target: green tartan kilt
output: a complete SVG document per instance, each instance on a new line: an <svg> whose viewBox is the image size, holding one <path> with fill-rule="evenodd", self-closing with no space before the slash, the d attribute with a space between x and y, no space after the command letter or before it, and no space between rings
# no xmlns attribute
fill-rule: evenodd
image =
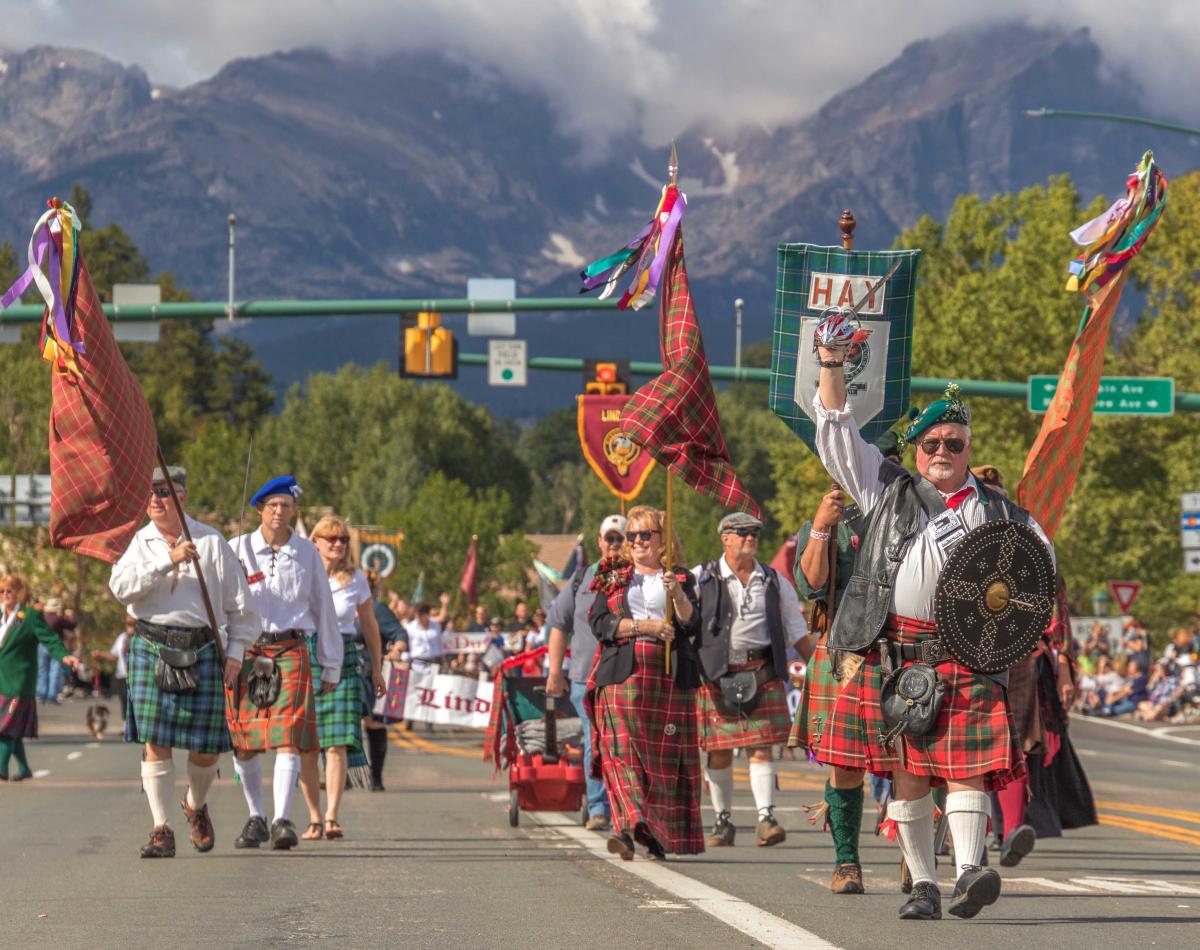
<svg viewBox="0 0 1200 950"><path fill-rule="evenodd" d="M348 762L350 768L366 764L361 728L365 707L362 679L358 671L358 646L350 641L344 641L345 650L339 682L333 690L327 693L318 692L316 697L317 727L320 749L343 746L350 747ZM311 633L308 637L308 647L315 682L319 679L320 673L317 656L317 634Z"/></svg>
<svg viewBox="0 0 1200 950"><path fill-rule="evenodd" d="M217 754L231 751L232 745L227 723L223 673L214 644L210 641L199 650L199 658L192 670L199 687L192 693L162 693L154 683L154 669L158 654L158 644L136 635L131 638L128 656L126 742L148 744L182 749L203 754Z"/></svg>
<svg viewBox="0 0 1200 950"><path fill-rule="evenodd" d="M827 645L827 634L822 633L806 666L804 687L787 742L790 748L803 748L812 758L820 743L826 722L837 698L839 686L834 675Z"/></svg>

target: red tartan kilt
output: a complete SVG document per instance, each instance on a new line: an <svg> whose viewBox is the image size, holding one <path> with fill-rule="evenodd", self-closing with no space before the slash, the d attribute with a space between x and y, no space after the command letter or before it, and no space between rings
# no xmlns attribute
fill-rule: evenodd
<svg viewBox="0 0 1200 950"><path fill-rule="evenodd" d="M226 688L226 705L230 735L235 751L256 752L293 746L304 752L319 748L314 684L307 644L302 638L279 643L255 644L246 650L236 694ZM267 709L259 709L249 698L247 685L254 658L260 655L271 657L280 669L281 677L279 693L275 703Z"/></svg>
<svg viewBox="0 0 1200 950"><path fill-rule="evenodd" d="M888 778L895 769L930 777L936 786L984 775L986 788L993 791L1026 774L1018 737L1001 685L951 659L935 666L947 689L935 728L927 736L897 738L894 749L884 749L877 739L886 729L880 708L881 666L878 652L873 650L837 698L816 751L816 758L824 764L869 771ZM932 631L907 629L895 635L900 642L914 643L932 637Z"/></svg>
<svg viewBox="0 0 1200 950"><path fill-rule="evenodd" d="M36 739L38 735L38 720L36 699L32 697L7 696L0 693L0 737L14 740L26 738Z"/></svg>
<svg viewBox="0 0 1200 950"><path fill-rule="evenodd" d="M838 684L833 674L827 646L827 633L821 633L806 667L803 691L787 741L789 748L801 748L813 755L819 743L827 721L836 701L838 693Z"/></svg>
<svg viewBox="0 0 1200 950"><path fill-rule="evenodd" d="M720 692L718 685L705 683L697 691L697 704L700 732L700 749L706 752L762 747L783 744L788 740L790 725L786 688L782 680L775 679L760 686L760 701L750 716L732 717L723 713L718 705Z"/></svg>

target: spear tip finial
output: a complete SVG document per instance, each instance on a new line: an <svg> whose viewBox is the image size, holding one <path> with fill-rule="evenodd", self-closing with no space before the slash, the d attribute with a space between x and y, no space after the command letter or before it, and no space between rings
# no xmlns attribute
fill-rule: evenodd
<svg viewBox="0 0 1200 950"><path fill-rule="evenodd" d="M669 162L669 182L671 186L677 186L679 165L677 154L676 143L674 138L671 143Z"/></svg>

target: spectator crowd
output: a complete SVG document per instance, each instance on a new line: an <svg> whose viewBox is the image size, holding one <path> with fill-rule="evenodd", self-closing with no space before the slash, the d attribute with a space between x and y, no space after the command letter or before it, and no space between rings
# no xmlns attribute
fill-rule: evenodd
<svg viewBox="0 0 1200 950"><path fill-rule="evenodd" d="M1085 715L1113 718L1127 716L1142 721L1189 721L1200 716L1200 631L1182 627L1175 629L1165 649L1156 657L1151 649L1149 631L1144 621L1130 619L1126 624L1119 648L1114 649L1104 625L1095 623L1077 655L1081 678L1077 708Z"/></svg>

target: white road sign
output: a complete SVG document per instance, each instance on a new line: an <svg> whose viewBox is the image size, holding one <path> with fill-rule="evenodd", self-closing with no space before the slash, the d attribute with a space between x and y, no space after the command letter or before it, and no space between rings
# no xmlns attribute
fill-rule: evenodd
<svg viewBox="0 0 1200 950"><path fill-rule="evenodd" d="M1185 512L1195 512L1200 511L1200 492L1184 492L1181 497L1181 509Z"/></svg>
<svg viewBox="0 0 1200 950"><path fill-rule="evenodd" d="M493 339L489 341L488 383L494 386L527 386L527 340L501 340Z"/></svg>
<svg viewBox="0 0 1200 950"><path fill-rule="evenodd" d="M1184 570L1188 573L1200 573L1200 550L1184 550Z"/></svg>
<svg viewBox="0 0 1200 950"><path fill-rule="evenodd" d="M468 336L516 336L516 313L468 313ZM467 299L474 301L508 301L516 298L516 289L515 278L469 278L467 286Z"/></svg>

